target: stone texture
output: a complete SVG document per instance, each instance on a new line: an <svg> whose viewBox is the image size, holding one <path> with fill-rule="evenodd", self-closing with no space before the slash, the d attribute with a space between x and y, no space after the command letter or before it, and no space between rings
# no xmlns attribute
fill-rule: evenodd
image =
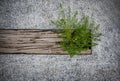
<svg viewBox="0 0 120 81"><path fill-rule="evenodd" d="M5 54L0 55L0 81L120 81L120 35L120 5L120 1L118 0L0 0L0 28L3 29L44 29L57 28L48 22L52 19L56 19L60 17L59 12L58 5L61 1L66 8L69 4L71 6L72 10L72 11L77 10L79 10L79 18L81 14L81 11L90 16L93 14L92 18L98 23L101 25L101 29L98 31L104 34L102 36L98 46L94 47L93 48L93 54L91 55L86 55L76 56L73 58L71 58L67 55L33 55L35 54L27 55L23 54L19 55L11 55L13 54L3 55Z"/></svg>

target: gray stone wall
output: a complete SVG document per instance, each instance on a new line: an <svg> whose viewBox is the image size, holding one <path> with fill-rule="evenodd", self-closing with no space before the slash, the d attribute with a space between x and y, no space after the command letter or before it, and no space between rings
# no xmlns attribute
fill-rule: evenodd
<svg viewBox="0 0 120 81"><path fill-rule="evenodd" d="M0 29L46 29L57 28L48 22L52 19L56 19L60 17L58 7L61 2L66 9L69 4L71 6L72 10L73 11L78 10L79 12L79 18L81 15L81 13L86 13L84 14L91 16L93 13L93 18L96 22L97 23L101 25L99 32L103 33L103 36L102 36L98 46L92 48L93 55L86 55L76 56L72 58L71 58L67 55L36 55L32 54L28 55L22 54L6 54L8 55L1 54L0 57L0 81L120 81L120 28L120 1L118 0L0 0Z"/></svg>

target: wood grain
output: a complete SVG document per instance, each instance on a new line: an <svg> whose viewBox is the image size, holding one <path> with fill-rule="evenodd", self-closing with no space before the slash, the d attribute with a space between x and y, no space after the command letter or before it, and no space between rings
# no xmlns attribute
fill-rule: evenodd
<svg viewBox="0 0 120 81"><path fill-rule="evenodd" d="M53 30L40 30L22 29L24 30L20 29L19 30L15 29L11 30L12 29L7 30L5 29L1 29L0 32L0 53L3 54L1 53L8 54L32 54L30 53L37 54L48 54L63 55L67 54L67 52L63 51L63 49L59 46L58 42L62 41L62 38L58 38L58 33L57 33ZM86 50L88 51L82 51L82 54L88 55L86 54L91 54L91 50Z"/></svg>

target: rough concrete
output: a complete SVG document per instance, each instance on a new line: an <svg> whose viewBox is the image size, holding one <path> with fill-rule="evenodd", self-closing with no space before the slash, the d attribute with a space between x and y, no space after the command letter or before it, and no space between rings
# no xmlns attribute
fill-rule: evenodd
<svg viewBox="0 0 120 81"><path fill-rule="evenodd" d="M98 23L101 25L101 30L100 28L99 32L102 32L104 36L102 36L98 46L92 48L94 54L90 55L86 55L76 56L72 58L71 58L67 55L56 55L58 56L52 55L33 55L35 54L27 55L22 54L20 55L14 55L10 54L6 55L0 55L0 81L120 81L120 28L120 4L119 0L0 0L0 28L3 29L40 29L51 28L55 28L53 25L49 24L49 20L53 19L57 19L59 17L58 6L59 2L62 2L65 7L69 5L71 5L72 10L79 10L79 15L81 11L82 12L86 13L85 14L89 15L93 14L93 19Z"/></svg>

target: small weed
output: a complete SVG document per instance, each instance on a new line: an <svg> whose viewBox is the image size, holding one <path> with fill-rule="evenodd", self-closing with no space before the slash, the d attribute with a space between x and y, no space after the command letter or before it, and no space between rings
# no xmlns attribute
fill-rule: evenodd
<svg viewBox="0 0 120 81"><path fill-rule="evenodd" d="M71 9L72 8L68 7L68 12L66 16L65 11L67 10L63 9L63 8L61 4L60 5L60 9L62 17L61 19L53 21L53 20L50 21L58 27L63 29L58 30L56 31L60 33L59 37L62 37L63 39L64 40L59 43L62 48L69 53L70 57L73 57L75 55L80 55L80 52L83 51L90 49L92 46L96 46L97 45L96 41L100 41L99 37L101 36L101 33L97 33L98 28L99 30L100 25L96 25L95 27L95 23L94 21L90 21L88 16L84 15L83 14L81 19L79 19L77 18L78 12L79 11L75 11L73 15L71 13Z"/></svg>

